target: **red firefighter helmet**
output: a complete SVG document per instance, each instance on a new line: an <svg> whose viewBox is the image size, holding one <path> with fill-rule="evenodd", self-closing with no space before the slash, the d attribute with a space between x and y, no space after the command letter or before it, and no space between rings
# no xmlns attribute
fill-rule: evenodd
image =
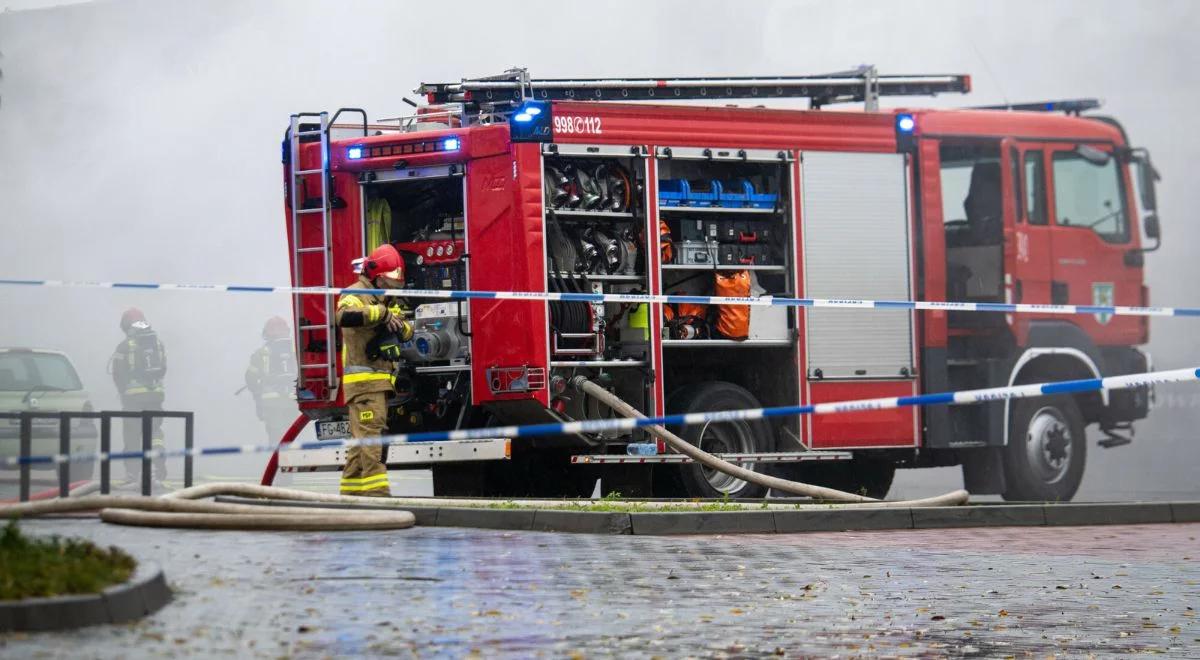
<svg viewBox="0 0 1200 660"><path fill-rule="evenodd" d="M123 314L120 321L120 326L123 331L128 331L134 322L145 322L145 317L142 311L137 308L128 308Z"/></svg>
<svg viewBox="0 0 1200 660"><path fill-rule="evenodd" d="M390 244L385 244L376 248L364 260L356 260L356 270L373 282L376 277L383 277L403 283L405 276L403 259L395 247Z"/></svg>
<svg viewBox="0 0 1200 660"><path fill-rule="evenodd" d="M267 320L262 331L262 336L264 340L274 340L287 338L289 334L289 328L287 323L282 317L274 316Z"/></svg>

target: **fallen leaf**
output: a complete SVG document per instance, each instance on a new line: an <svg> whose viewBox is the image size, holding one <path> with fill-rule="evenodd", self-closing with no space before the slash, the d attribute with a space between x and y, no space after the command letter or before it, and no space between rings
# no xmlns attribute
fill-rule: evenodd
<svg viewBox="0 0 1200 660"><path fill-rule="evenodd" d="M946 616L940 615L933 615L932 617L931 615L931 620L938 621L944 620Z"/></svg>
<svg viewBox="0 0 1200 660"><path fill-rule="evenodd" d="M1003 617L1007 617L1010 613L1005 609L1001 609L998 613L999 616Z"/></svg>

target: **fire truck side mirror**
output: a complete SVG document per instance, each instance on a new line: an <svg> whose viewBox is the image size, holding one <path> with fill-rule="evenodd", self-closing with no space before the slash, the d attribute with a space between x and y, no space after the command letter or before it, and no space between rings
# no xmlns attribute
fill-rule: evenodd
<svg viewBox="0 0 1200 660"><path fill-rule="evenodd" d="M1156 240L1160 240L1161 236L1160 225L1157 215L1153 213L1148 213L1143 220L1143 226L1145 235Z"/></svg>
<svg viewBox="0 0 1200 660"><path fill-rule="evenodd" d="M1150 161L1148 153L1138 157L1138 185L1140 192L1142 207L1148 211L1157 211L1157 205L1155 183L1160 177ZM1150 222L1146 222L1148 235Z"/></svg>

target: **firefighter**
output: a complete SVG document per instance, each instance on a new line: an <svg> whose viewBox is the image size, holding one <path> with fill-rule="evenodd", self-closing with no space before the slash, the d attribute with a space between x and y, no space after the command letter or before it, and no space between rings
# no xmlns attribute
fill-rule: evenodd
<svg viewBox="0 0 1200 660"><path fill-rule="evenodd" d="M254 398L257 416L263 422L270 442L278 442L297 417L298 411L295 401L296 368L289 327L283 318L276 316L266 322L262 331L263 345L252 354L245 372L246 388Z"/></svg>
<svg viewBox="0 0 1200 660"><path fill-rule="evenodd" d="M343 391L348 408L351 436L355 439L380 437L386 429L387 400L394 387L394 364L400 357L400 344L411 339L413 332L412 324L404 319L404 310L394 299L369 293L348 293L342 295L337 304L336 322L343 332ZM349 449L340 487L341 495L390 496L390 491L381 446L354 446ZM367 258L355 260L355 272L359 273L359 280L348 289L398 289L404 287L404 263L398 251L389 243L372 250Z"/></svg>
<svg viewBox="0 0 1200 660"><path fill-rule="evenodd" d="M109 369L121 400L123 410L129 412L162 411L165 394L163 382L166 371L166 357L163 345L140 309L130 308L121 316L120 327L126 336L117 346L110 360ZM142 424L135 418L125 418L122 423L124 451L141 451ZM161 417L153 417L151 423L151 448L164 448ZM141 477L141 461L125 461L127 480L137 483ZM153 479L161 483L166 477L165 458L160 456L153 461Z"/></svg>

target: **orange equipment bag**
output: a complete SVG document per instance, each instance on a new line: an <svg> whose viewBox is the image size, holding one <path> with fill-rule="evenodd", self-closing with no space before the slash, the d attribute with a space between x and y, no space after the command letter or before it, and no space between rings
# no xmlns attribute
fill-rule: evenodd
<svg viewBox="0 0 1200 660"><path fill-rule="evenodd" d="M718 305L717 310L717 319L715 325L716 330L724 337L735 340L745 340L749 337L750 314L750 305ZM749 297L751 290L751 281L749 271L742 270L731 272L717 272L715 276L714 289L716 297Z"/></svg>
<svg viewBox="0 0 1200 660"><path fill-rule="evenodd" d="M673 262L673 241L668 224L664 221L660 220L659 224L660 252L660 260L662 264L668 264Z"/></svg>

